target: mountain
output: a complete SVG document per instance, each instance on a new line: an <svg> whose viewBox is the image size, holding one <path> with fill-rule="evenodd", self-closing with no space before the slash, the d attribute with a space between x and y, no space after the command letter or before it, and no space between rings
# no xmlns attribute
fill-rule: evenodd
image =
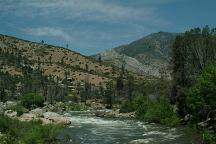
<svg viewBox="0 0 216 144"><path fill-rule="evenodd" d="M112 63L118 67L121 67L123 64L127 70L142 74L145 73L156 76L159 76L161 70L162 70L168 66L170 60L170 56L171 48L175 40L176 36L181 35L178 33L158 32L159 33L154 33L142 38L127 45L120 46L109 50L107 50L94 56L97 60L100 56L102 60L107 62Z"/></svg>
<svg viewBox="0 0 216 144"><path fill-rule="evenodd" d="M65 78L69 79L73 81L82 82L86 81L90 83L94 86L98 86L120 75L120 70L110 65L105 65L89 57L84 56L78 53L62 47L54 46L42 43L38 43L20 39L13 37L4 35L0 35L0 68L1 66L0 72L5 73L16 76L23 76L24 74L23 70L25 66L29 66L34 70L41 69L43 76L53 77L56 81L57 79L61 81L65 79Z"/></svg>

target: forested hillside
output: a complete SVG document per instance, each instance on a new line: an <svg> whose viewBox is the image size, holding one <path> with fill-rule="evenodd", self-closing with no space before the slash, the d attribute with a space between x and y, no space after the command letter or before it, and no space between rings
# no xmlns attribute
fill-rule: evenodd
<svg viewBox="0 0 216 144"><path fill-rule="evenodd" d="M18 99L23 95L31 92L38 93L46 98L46 100L53 102L54 101L76 100L80 101L85 101L89 97L93 98L101 95L102 91L106 86L106 82L113 81L114 87L113 85L113 90L117 83L118 83L116 79L125 79L128 75L132 75L136 81L148 77L139 76L127 71L123 68L120 69L114 66L105 64L100 60L97 61L65 48L53 46L47 44L43 41L40 43L36 43L8 36L0 35L0 62L1 70L0 89L1 99L5 101L7 100Z"/></svg>

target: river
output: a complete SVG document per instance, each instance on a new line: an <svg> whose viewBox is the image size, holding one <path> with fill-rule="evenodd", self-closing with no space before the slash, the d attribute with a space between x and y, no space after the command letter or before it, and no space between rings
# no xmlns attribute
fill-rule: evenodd
<svg viewBox="0 0 216 144"><path fill-rule="evenodd" d="M185 127L171 128L155 124L151 124L138 121L134 120L124 119L119 119L103 118L95 117L93 112L72 112L68 114L71 118L72 123L69 127L64 129L61 133L60 138L65 138L69 139L69 142L61 142L67 144L142 144L197 144L201 143L197 135L191 132Z"/></svg>

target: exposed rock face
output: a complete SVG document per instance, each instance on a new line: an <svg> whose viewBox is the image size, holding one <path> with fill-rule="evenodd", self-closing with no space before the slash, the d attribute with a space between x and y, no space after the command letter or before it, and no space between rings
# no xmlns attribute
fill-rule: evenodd
<svg viewBox="0 0 216 144"><path fill-rule="evenodd" d="M133 42L127 45L119 46L121 47L114 48L98 54L99 55L93 56L97 59L101 56L102 61L108 62L120 67L125 64L125 68L130 71L141 74L147 74L157 76L159 76L161 72L166 71L167 71L169 77L169 72L167 69L168 66L170 61L170 57L171 49L177 35L181 35L177 33L158 32L160 33L157 33L151 34L143 38Z"/></svg>
<svg viewBox="0 0 216 144"><path fill-rule="evenodd" d="M158 62L157 64L150 64L146 63L146 64L140 62L136 59L132 57L126 56L128 55L118 53L118 52L113 49L109 50L105 50L107 51L100 53L100 56L101 56L103 61L109 62L120 68L123 65L126 67L124 68L135 73L142 74L150 74L155 76L159 75L158 66L162 66L161 63ZM97 56L98 58L99 56L99 55Z"/></svg>

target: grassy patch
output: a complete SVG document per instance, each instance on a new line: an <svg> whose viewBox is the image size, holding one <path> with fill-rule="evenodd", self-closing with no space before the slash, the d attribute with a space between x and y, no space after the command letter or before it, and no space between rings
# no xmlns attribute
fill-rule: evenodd
<svg viewBox="0 0 216 144"><path fill-rule="evenodd" d="M42 125L41 122L21 122L17 120L8 118L9 117L1 116L0 117L0 132L4 134L1 138L0 136L0 141L7 144L57 144L58 142L57 138L60 128L62 128L62 126L58 125Z"/></svg>

